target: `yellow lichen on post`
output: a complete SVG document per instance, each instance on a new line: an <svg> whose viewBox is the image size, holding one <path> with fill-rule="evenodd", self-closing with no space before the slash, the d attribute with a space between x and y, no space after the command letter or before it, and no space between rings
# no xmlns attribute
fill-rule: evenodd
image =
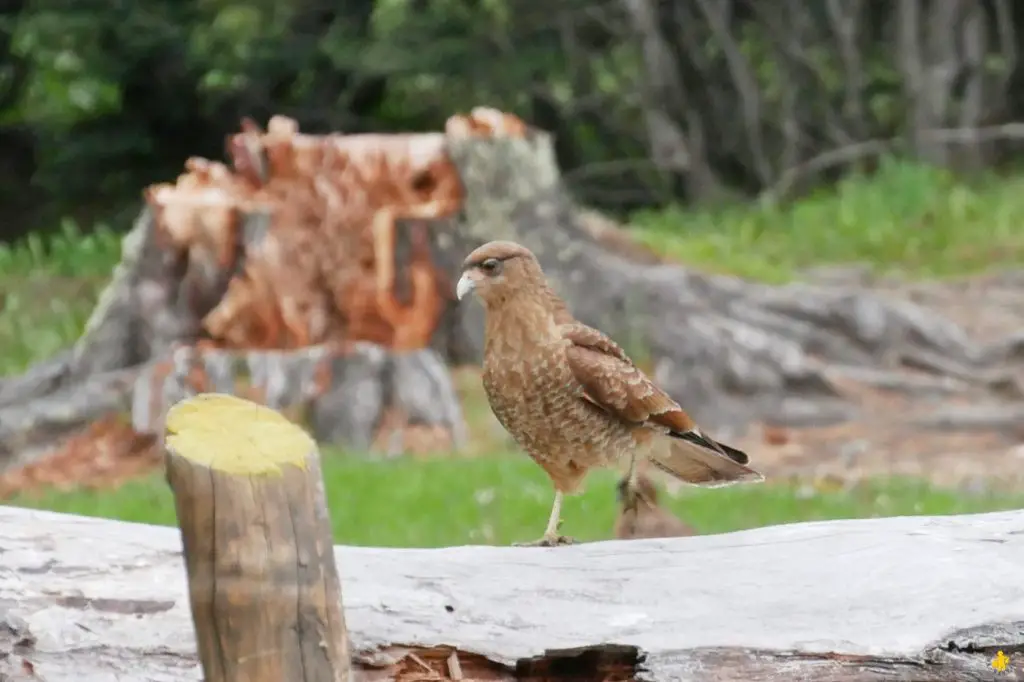
<svg viewBox="0 0 1024 682"><path fill-rule="evenodd" d="M291 465L304 469L309 452L316 450L316 444L308 434L278 412L263 405L227 394L205 393L177 403L167 412L165 444L182 457L226 473L255 475L280 472L283 465Z"/></svg>
<svg viewBox="0 0 1024 682"><path fill-rule="evenodd" d="M167 412L165 445L168 482L174 494L188 576L192 615L206 682L251 681L337 682L350 679L350 660L330 525L316 443L303 429L268 407L226 394L201 394L178 403Z"/></svg>

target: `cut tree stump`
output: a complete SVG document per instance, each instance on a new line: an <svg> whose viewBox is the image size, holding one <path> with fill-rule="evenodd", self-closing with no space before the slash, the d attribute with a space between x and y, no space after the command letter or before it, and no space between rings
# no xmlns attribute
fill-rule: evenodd
<svg viewBox="0 0 1024 682"><path fill-rule="evenodd" d="M0 472L25 467L44 457L67 461L59 446L89 448L81 437L94 422L120 414L133 424L134 436L159 433L168 407L180 398L207 390L242 394L309 419L318 440L362 450L382 441L393 455L416 445L406 434L419 428L433 435L441 450L459 450L465 443L465 424L445 360L430 344L453 294L445 272L433 262L432 232L448 230L462 202L462 183L444 151L444 134L302 136L292 120L274 116L265 132L249 121L226 141L232 167L193 157L178 180L145 189L146 206L123 242L121 261L74 348L0 383ZM17 490L9 476L0 489ZM22 475L13 481L46 478Z"/></svg>
<svg viewBox="0 0 1024 682"><path fill-rule="evenodd" d="M355 680L431 680L715 682L960 682L1024 680L1024 511L961 516L905 517L792 524L718 535L652 540L611 541L548 549L475 546L431 549L336 548ZM188 591L178 530L0 506L0 545L4 569L0 574L0 678L74 682L183 682L202 679L190 617ZM991 665L1000 650L1010 662L1000 673Z"/></svg>
<svg viewBox="0 0 1024 682"><path fill-rule="evenodd" d="M263 398L306 414L317 439L361 449L374 442L399 453L417 438L381 436L382 424L411 433L419 426L447 431L449 445L458 448L465 429L446 365L477 362L482 348L483 323L478 303L457 305L451 289L464 255L486 240L511 239L530 247L579 320L605 330L652 371L657 381L721 439L734 439L753 422L778 427L821 426L858 418L858 403L835 382L835 367L885 386L921 388L921 373L940 379L949 400L985 404L1023 399L1024 334L974 341L953 321L906 300L880 297L855 284L772 286L704 273L656 259L572 201L559 174L550 136L500 112L481 108L449 120L444 134L303 136L291 119L273 117L265 133L250 122L227 140L231 166L193 157L177 182L146 189L147 206L124 241L122 261L75 348L14 377L0 380L0 473L50 454L106 411L130 412L137 434L156 433L171 398L212 389ZM362 387L367 399L346 400L345 383ZM992 419L1004 432L1017 427Z"/></svg>
<svg viewBox="0 0 1024 682"><path fill-rule="evenodd" d="M316 442L299 427L268 407L228 395L204 393L175 404L166 415L167 478L175 499L187 573L190 608L205 682L281 682L348 682L351 666L330 525Z"/></svg>

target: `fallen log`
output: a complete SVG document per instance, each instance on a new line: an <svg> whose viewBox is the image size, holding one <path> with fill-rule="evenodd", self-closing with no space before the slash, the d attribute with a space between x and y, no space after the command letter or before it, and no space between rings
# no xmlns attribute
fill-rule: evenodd
<svg viewBox="0 0 1024 682"><path fill-rule="evenodd" d="M552 549L489 547L398 549L337 546L355 680L588 680L808 682L940 682L1024 680L1024 511L963 516L886 518L792 524L711 536L602 542ZM0 506L0 615L0 679L58 682L175 682L200 679L178 530ZM1009 661L1004 672L991 667L1000 650Z"/></svg>
<svg viewBox="0 0 1024 682"><path fill-rule="evenodd" d="M348 642L317 445L310 436L279 413L264 406L228 395L205 393L175 404L168 413L165 439L167 479L172 490L183 543L191 612L205 682L280 682L348 682L350 675Z"/></svg>

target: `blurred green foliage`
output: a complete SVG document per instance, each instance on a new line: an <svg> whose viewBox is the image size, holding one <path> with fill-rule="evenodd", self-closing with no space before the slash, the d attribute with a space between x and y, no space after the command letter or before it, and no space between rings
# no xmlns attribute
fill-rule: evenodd
<svg viewBox="0 0 1024 682"><path fill-rule="evenodd" d="M771 282L786 282L802 269L829 264L862 263L879 272L896 272L917 276L947 276L972 273L992 268L1019 266L1024 260L1024 229L1019 217L1024 209L1024 177L983 174L968 181L959 180L947 171L886 157L874 176L850 175L835 185L785 206L769 203L702 210L679 208L636 215L638 239L676 259L710 271L743 276Z"/></svg>
<svg viewBox="0 0 1024 682"><path fill-rule="evenodd" d="M120 255L120 236L107 226L101 225L84 234L71 220L65 220L55 234L33 233L12 245L0 244L0 377L18 373L33 363L45 359L70 346L79 336Z"/></svg>
<svg viewBox="0 0 1024 682"><path fill-rule="evenodd" d="M649 133L651 73L624 4L569 0L553 5L531 0L301 0L285 3L262 0L139 0L135 2L87 0L18 0L0 9L0 242L34 229L48 230L67 214L86 226L102 220L124 229L145 185L176 177L188 155L222 158L224 139L246 115L263 124L273 113L295 117L305 130L354 132L439 129L448 115L482 104L511 111L554 134L558 160L571 187L586 204L622 212L692 199L696 191L675 173L656 169ZM837 49L833 27L820 2L788 3L762 16L763 4L737 0L728 12L730 49L694 3L659 3L655 10L670 59L659 79L685 93L685 103L669 93L665 116L687 135L704 135L708 165L728 197L749 196L772 186L752 160L756 145L777 176L782 158L799 164L822 152L873 138L907 137L911 105L892 45L893 5L884 3L857 4L859 90L851 94L848 56ZM986 44L985 70L996 79L1008 78L1006 62L995 39ZM849 163L811 179L808 186L836 181ZM1018 102L1008 93L999 116L1012 121ZM795 159L786 153L795 129L800 134ZM746 64L753 83L735 80ZM1024 36L1012 26L999 35ZM749 100L749 85L759 90L757 100ZM753 130L747 113L755 103Z"/></svg>

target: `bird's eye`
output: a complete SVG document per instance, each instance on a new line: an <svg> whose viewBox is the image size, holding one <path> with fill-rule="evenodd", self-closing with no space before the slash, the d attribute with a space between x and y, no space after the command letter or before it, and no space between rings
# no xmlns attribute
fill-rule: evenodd
<svg viewBox="0 0 1024 682"><path fill-rule="evenodd" d="M501 270L501 261L494 258L488 258L480 264L480 268L488 275L495 275Z"/></svg>

